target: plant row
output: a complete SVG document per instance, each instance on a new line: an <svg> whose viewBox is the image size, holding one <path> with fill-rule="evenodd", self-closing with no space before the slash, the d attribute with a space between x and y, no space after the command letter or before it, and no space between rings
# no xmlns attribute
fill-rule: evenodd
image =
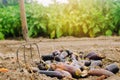
<svg viewBox="0 0 120 80"><path fill-rule="evenodd" d="M30 4L26 4L26 12L28 27L28 35L31 37L36 37L43 36L51 38L58 38L62 36L72 36L83 37L85 36L90 37L94 37L102 35L110 36L115 34L116 35L120 35L120 2L117 0L78 0L74 1L70 0L68 4L60 4L58 3L52 4L48 7L45 7L41 5L36 3ZM0 8L0 39L4 39L10 37L18 37L22 35L21 27L20 16L19 6L7 6L9 7Z"/></svg>

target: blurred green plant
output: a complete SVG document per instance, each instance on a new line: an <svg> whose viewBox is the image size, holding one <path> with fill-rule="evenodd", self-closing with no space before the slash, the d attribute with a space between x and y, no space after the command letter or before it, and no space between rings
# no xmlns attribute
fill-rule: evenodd
<svg viewBox="0 0 120 80"><path fill-rule="evenodd" d="M18 8L20 7L16 6L13 6L15 7L10 6L9 7L5 7L0 9L0 39L3 39L9 37L13 37L20 36L21 32L21 27L20 24L21 26L20 21L20 17Z"/></svg>
<svg viewBox="0 0 120 80"><path fill-rule="evenodd" d="M112 10L113 22L116 27L114 31L116 32L114 33L118 33L116 34L120 35L120 1L118 0L113 4L115 4L113 9Z"/></svg>
<svg viewBox="0 0 120 80"><path fill-rule="evenodd" d="M62 36L74 36L81 37L85 36L90 37L95 37L101 35L103 35L110 36L115 34L120 35L120 1L116 0L74 0L69 0L70 3L68 4L60 4L58 3L52 4L48 7L45 7L39 4L35 3L30 4L26 4L26 12L28 25L29 35L30 37L34 37L43 36L51 38L58 38ZM19 7L17 6L7 6L9 7L0 8L0 39L3 39L9 37L14 37L21 36L22 32L21 31L21 25L20 20Z"/></svg>

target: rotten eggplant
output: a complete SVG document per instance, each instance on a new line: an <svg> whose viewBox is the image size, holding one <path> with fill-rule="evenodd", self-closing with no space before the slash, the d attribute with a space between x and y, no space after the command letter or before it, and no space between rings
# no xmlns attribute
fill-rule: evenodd
<svg viewBox="0 0 120 80"><path fill-rule="evenodd" d="M91 69L93 70L89 70L88 73L90 75L96 76L100 76L104 75L108 77L111 76L115 75L111 72L107 70L103 69Z"/></svg>
<svg viewBox="0 0 120 80"><path fill-rule="evenodd" d="M61 69L57 69L54 71L58 71L62 73L62 75L66 76L64 77L72 78L72 75L67 71Z"/></svg>
<svg viewBox="0 0 120 80"><path fill-rule="evenodd" d="M42 60L46 61L50 60L54 60L59 62L63 62L66 61L59 56L47 55L43 55L42 58Z"/></svg>
<svg viewBox="0 0 120 80"><path fill-rule="evenodd" d="M59 56L55 56L54 60L60 62L65 62L65 59L64 59Z"/></svg>
<svg viewBox="0 0 120 80"><path fill-rule="evenodd" d="M56 64L51 64L51 68L54 70L57 69L61 69L69 72L70 74L71 72L72 77L77 78L75 77L80 77L81 73L81 70L77 67L63 63L60 62Z"/></svg>
<svg viewBox="0 0 120 80"><path fill-rule="evenodd" d="M68 55L69 54L65 51L63 51L59 56L60 58L65 59Z"/></svg>
<svg viewBox="0 0 120 80"><path fill-rule="evenodd" d="M94 69L100 67L98 68L102 67L103 64L101 60L91 60L91 62L90 69Z"/></svg>
<svg viewBox="0 0 120 80"><path fill-rule="evenodd" d="M42 70L37 71L41 74L44 74L51 77L56 77L60 79L66 76L62 75L64 74L59 71L52 71Z"/></svg>
<svg viewBox="0 0 120 80"><path fill-rule="evenodd" d="M77 60L77 56L73 54L70 56L70 60L72 60L70 61Z"/></svg>
<svg viewBox="0 0 120 80"><path fill-rule="evenodd" d="M118 68L117 64L113 63L108 65L105 67L105 69L114 73L115 75L119 70L119 66Z"/></svg>
<svg viewBox="0 0 120 80"><path fill-rule="evenodd" d="M42 60L46 61L49 60L54 60L54 56L50 54L48 55L42 55Z"/></svg>
<svg viewBox="0 0 120 80"><path fill-rule="evenodd" d="M68 56L72 55L74 53L69 50L65 50L68 54Z"/></svg>
<svg viewBox="0 0 120 80"><path fill-rule="evenodd" d="M104 54L103 54L92 52L88 53L84 58L87 58L91 60L101 60L106 57L105 56Z"/></svg>
<svg viewBox="0 0 120 80"><path fill-rule="evenodd" d="M80 65L78 61L77 60L73 60L70 64L72 66L74 66L80 69L81 71L84 65Z"/></svg>
<svg viewBox="0 0 120 80"><path fill-rule="evenodd" d="M57 56L61 54L61 51L57 50L53 52L52 53L53 56Z"/></svg>
<svg viewBox="0 0 120 80"><path fill-rule="evenodd" d="M91 60L91 65L89 66L98 66L102 67L103 64L101 60Z"/></svg>

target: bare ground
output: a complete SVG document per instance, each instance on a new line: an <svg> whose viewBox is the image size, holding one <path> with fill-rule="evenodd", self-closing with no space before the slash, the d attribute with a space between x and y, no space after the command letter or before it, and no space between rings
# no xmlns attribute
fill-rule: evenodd
<svg viewBox="0 0 120 80"><path fill-rule="evenodd" d="M63 49L68 49L72 51L80 52L81 51L87 53L91 51L95 51L96 52L105 54L106 58L104 61L105 65L109 64L110 63L116 62L119 66L120 68L120 38L119 36L117 36L112 37L106 37L88 38L79 38L69 37L65 37L58 39L46 39L44 38L30 39L31 44L32 43L34 42L38 44L39 48L41 54L48 54L55 50L59 50L65 48ZM36 73L34 74L27 73L25 70L20 72L20 68L18 68L18 64L16 64L16 52L20 45L25 43L25 41L15 40L2 40L4 41L0 41L0 68L6 68L10 71L3 73L2 71L0 74L0 80L55 80L58 78L51 78L41 74ZM106 79L107 80L120 80L120 72L113 76L112 76ZM36 47L34 46L32 47L34 55L33 59L34 59L38 60L38 55L36 51ZM87 78L81 78L78 80L96 80L97 77L95 76L93 77L91 76ZM23 57L23 51L21 48L19 51L19 57L22 61ZM27 56L30 56L30 48L28 47L24 48L26 49ZM29 63L29 59L27 62ZM66 80L65 78L64 80Z"/></svg>

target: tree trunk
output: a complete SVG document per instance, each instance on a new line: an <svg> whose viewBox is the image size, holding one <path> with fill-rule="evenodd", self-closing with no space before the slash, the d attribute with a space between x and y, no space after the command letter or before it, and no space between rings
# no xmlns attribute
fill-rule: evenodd
<svg viewBox="0 0 120 80"><path fill-rule="evenodd" d="M19 0L20 8L21 21L22 25L22 31L23 37L27 42L28 40L28 31L27 26L26 15L25 11L24 0Z"/></svg>

